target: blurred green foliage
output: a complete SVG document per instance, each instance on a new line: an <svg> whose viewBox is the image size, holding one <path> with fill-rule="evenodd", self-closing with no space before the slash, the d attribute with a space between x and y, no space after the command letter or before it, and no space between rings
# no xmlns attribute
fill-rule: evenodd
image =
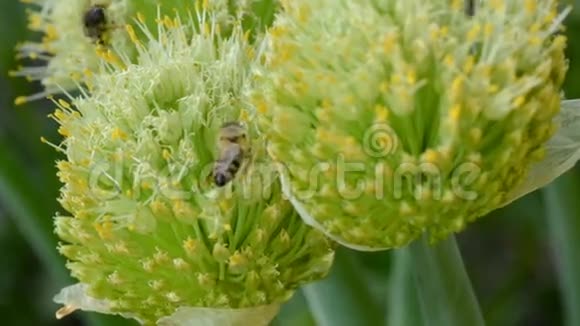
<svg viewBox="0 0 580 326"><path fill-rule="evenodd" d="M13 49L17 42L38 36L27 31L23 5L15 0L0 1L0 53L0 141L0 314L4 325L132 325L136 323L116 318L78 312L59 322L53 316L58 306L52 303L52 297L62 287L74 282L64 267L64 261L56 252L57 239L52 231L52 216L60 209L56 201L59 185L55 175L54 161L59 157L54 150L38 141L41 136L51 139L58 139L55 125L47 116L52 110L50 103L40 101L16 108L12 104L15 96L39 91L38 86L21 79L9 78L7 72L17 66ZM522 325L564 325L565 320L578 317L566 316L562 298L570 298L571 308L580 311L578 292L563 295L570 287L579 287L580 275L571 276L569 271L580 262L580 243L564 243L551 240L549 236L580 240L580 211L574 200L580 197L580 170L564 175L565 181L529 195L479 221L457 237L467 271L479 300L487 324L495 326ZM310 325L326 325L322 319L333 317L310 312L309 307L323 304L336 307L335 319L348 312L367 308L366 317L374 324L394 324L404 320L413 325L419 322L416 297L404 292L414 288L404 270L390 275L392 259L396 252L358 253L344 249L339 252L340 261L328 279L314 286L327 295L328 302L311 303L313 296L299 293L286 305L274 322L275 326ZM569 41L568 53L570 68L565 89L568 98L580 98L580 10L576 9L566 22ZM567 256L574 261L558 270L556 263ZM567 217L567 222L576 221L577 230L566 230L566 220L559 217ZM383 313L381 322L376 320L378 313ZM569 233L560 234L562 228Z"/></svg>

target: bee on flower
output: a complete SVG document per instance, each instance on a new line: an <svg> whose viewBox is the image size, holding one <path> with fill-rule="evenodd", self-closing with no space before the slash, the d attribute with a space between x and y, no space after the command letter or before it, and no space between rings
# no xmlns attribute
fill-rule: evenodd
<svg viewBox="0 0 580 326"><path fill-rule="evenodd" d="M67 266L79 283L65 288L54 299L63 306L56 314L61 319L79 309L133 318L143 324L224 325L226 319L233 324L267 325L276 315L281 304L290 299L299 286L325 277L334 261L334 244L319 231L305 224L291 204L283 195L276 171L267 169L272 163L264 149L264 140L256 125L256 113L247 96L249 88L255 87L249 73L260 61L239 23L228 37L221 36L216 17L207 11L198 14L207 25L177 18L158 23L159 38L153 36L146 24L138 25L141 33L149 36L146 41L136 38L133 45L137 52L137 64L123 55L117 64L105 63L108 72L94 76L92 91L66 100L55 100L57 107L53 117L60 125L59 131L64 138L61 144L53 145L66 156L57 164L59 177L63 184L59 200L66 212L55 217L55 229L62 242L58 249L69 261ZM253 163L247 170L259 173L260 179L252 173L232 173L231 166L243 159ZM217 163L219 185L200 186ZM252 143L251 151L241 145Z"/></svg>
<svg viewBox="0 0 580 326"><path fill-rule="evenodd" d="M192 8L214 13L216 20L210 23L220 25L220 32L227 36L233 29L232 17L239 16L248 17L247 31L261 23L252 12L252 7L243 2L230 6L226 0L215 1L199 0L166 0L159 7L156 1L117 0L28 0L28 26L31 31L38 32L43 36L39 39L26 41L17 46L17 57L22 60L40 61L33 66L25 65L10 73L14 77L24 77L30 81L40 82L43 90L34 94L18 96L14 101L18 105L65 92L73 92L90 84L91 75L99 72L100 61L117 62L121 60L118 56L122 55L134 62L136 55L133 39L147 40L149 35L143 35L137 25L146 24L150 33L157 38L157 24L161 22L170 22L176 13L183 19L191 19L203 26L211 22L201 21L203 17L195 15L190 17L186 16ZM273 0L257 0L267 4ZM131 34L131 30L138 32Z"/></svg>

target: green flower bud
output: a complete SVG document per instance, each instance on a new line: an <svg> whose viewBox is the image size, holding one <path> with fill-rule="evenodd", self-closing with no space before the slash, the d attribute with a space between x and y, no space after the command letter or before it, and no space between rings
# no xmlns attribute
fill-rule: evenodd
<svg viewBox="0 0 580 326"><path fill-rule="evenodd" d="M203 28L191 21L184 23L178 18L159 24L159 37L153 36L143 23L140 27L149 40L135 43L138 54L134 64L123 55L119 64L106 64L107 72L91 77L92 93L68 101L55 101L58 107L53 116L60 125L60 133L66 137L57 148L66 154L66 159L57 163L62 186L60 202L69 213L56 216L56 232L63 241L59 251L69 259L68 267L81 284L65 290L55 299L65 305L59 316L81 309L121 314L148 324L161 320L172 321L195 319L215 309L215 319L230 318L231 322L218 325L238 325L241 320L251 321L258 317L266 321L252 323L265 325L299 285L325 277L333 260L332 244L322 233L306 225L282 194L279 179L265 150L264 136L257 131L255 110L247 97L249 88L256 87L248 76L260 57L247 40L247 36L237 23L229 37L221 38L215 14L200 13ZM243 143L242 166L224 187L215 186L212 173L216 161L223 157L222 149L234 154ZM236 140L226 146L217 142L227 121L240 121L246 134L247 143Z"/></svg>
<svg viewBox="0 0 580 326"><path fill-rule="evenodd" d="M556 34L566 13L558 14L556 0L479 1L473 17L465 14L464 1L454 0L365 1L315 0L311 1L282 1L283 10L269 32L267 66L258 77L267 87L254 97L254 103L262 114L260 122L270 141L269 153L277 161L284 163L283 176L284 191L307 222L342 244L360 250L377 250L404 246L426 231L435 240L464 229L466 225L506 202L515 188L523 182L531 165L545 158L545 144L554 135L557 125L554 120L560 110L560 91L568 65L564 56L565 38Z"/></svg>
<svg viewBox="0 0 580 326"><path fill-rule="evenodd" d="M165 0L160 7L159 1L146 0L25 0L32 5L28 12L29 29L43 34L41 41L27 41L17 47L19 59L41 60L45 65L24 66L13 72L13 76L22 76L32 81L40 81L44 88L42 92L28 96L20 96L14 101L19 104L45 97L49 95L74 90L85 81L88 75L92 74L98 69L100 58L110 61L119 61L118 54L113 52L113 48L120 49L127 58L134 58L136 53L133 44L135 39L146 40L148 36L142 34L139 28L135 28L140 24L146 24L156 38L158 14L162 22L171 24L170 16L179 13L181 19L197 19L197 16L188 17L187 13L194 7L201 7L215 14L216 23L220 25L220 32L226 34L232 30L232 15L236 15L243 19L244 26L254 34L262 30L267 22L261 20L253 10L272 10L274 0L255 0L235 2L231 3L225 0L212 1L204 0Z"/></svg>

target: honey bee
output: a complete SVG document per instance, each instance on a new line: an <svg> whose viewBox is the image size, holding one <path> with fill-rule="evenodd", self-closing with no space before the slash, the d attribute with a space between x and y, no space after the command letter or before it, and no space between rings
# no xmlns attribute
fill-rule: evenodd
<svg viewBox="0 0 580 326"><path fill-rule="evenodd" d="M219 187L223 187L234 178L240 169L246 157L250 153L250 149L248 137L246 130L239 122L229 122L222 125L219 132L217 143L219 151L218 159L215 161L213 169L213 174L214 183Z"/></svg>
<svg viewBox="0 0 580 326"><path fill-rule="evenodd" d="M104 44L104 36L107 30L107 18L105 12L105 7L102 5L93 5L86 10L83 18L83 22L84 32L86 36L90 38L95 42L99 44Z"/></svg>

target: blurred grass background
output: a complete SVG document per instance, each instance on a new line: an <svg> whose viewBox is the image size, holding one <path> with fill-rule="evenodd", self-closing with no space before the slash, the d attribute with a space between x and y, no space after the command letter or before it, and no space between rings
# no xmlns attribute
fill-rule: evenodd
<svg viewBox="0 0 580 326"><path fill-rule="evenodd" d="M64 267L64 261L56 252L57 239L52 231L52 217L60 208L56 201L59 185L55 175L54 161L58 157L54 150L38 141L41 136L58 140L55 123L46 117L52 110L50 103L41 101L14 108L13 99L18 95L32 93L38 87L23 80L8 77L7 72L16 67L13 49L16 43L36 36L27 31L24 6L15 0L0 1L0 78L0 315L4 325L136 325L132 322L112 317L78 312L58 322L53 316L58 306L52 303L52 297L61 287L73 283ZM567 290L579 287L580 275L570 275L568 271L579 264L580 256L574 256L580 248L580 243L571 241L580 234L580 208L574 201L580 198L580 170L576 168L546 189L535 192L475 223L457 237L466 267L481 305L487 324L492 326L515 325L565 325L565 320L580 311L579 293ZM339 301L343 298L357 301L369 318L379 314L386 324L398 326L386 308L398 304L413 303L414 297L404 298L388 291L393 252L363 253L341 250L338 254L339 261L325 285L328 291L336 294L321 302L309 302L313 308L325 304L334 305L340 318ZM566 22L569 39L568 55L571 64L565 89L568 98L580 98L580 9L576 9ZM299 292L275 320L275 325L316 325L304 295ZM410 304L405 310L409 316L419 309ZM407 325L421 324L420 318L416 318ZM564 214L556 220L553 214ZM343 289L332 288L339 284Z"/></svg>

